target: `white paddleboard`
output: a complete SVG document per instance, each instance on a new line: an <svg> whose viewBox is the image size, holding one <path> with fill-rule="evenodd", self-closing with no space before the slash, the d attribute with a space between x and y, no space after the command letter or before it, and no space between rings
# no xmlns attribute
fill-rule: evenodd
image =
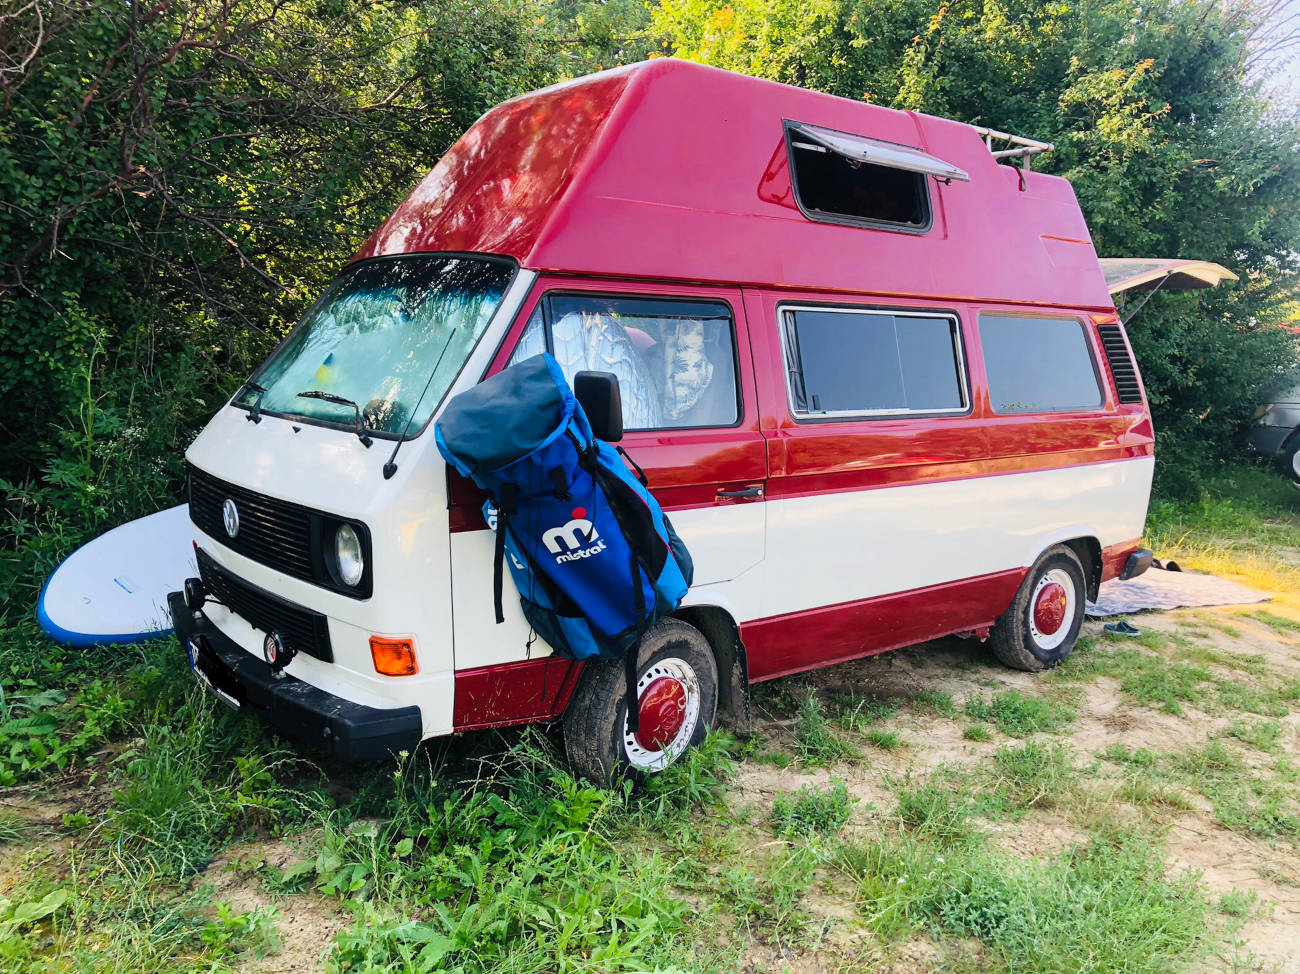
<svg viewBox="0 0 1300 974"><path fill-rule="evenodd" d="M121 525L82 546L59 565L43 587L36 613L42 629L58 643L80 646L135 642L171 634L172 624L165 599L168 593L180 590L185 579L198 574L192 542L194 536L187 505L182 505Z"/></svg>

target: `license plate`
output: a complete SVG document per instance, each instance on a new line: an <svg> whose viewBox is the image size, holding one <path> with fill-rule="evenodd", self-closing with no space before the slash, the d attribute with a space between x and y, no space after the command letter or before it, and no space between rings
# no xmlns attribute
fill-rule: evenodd
<svg viewBox="0 0 1300 974"><path fill-rule="evenodd" d="M197 678L224 703L232 709L237 710L241 709L241 702L235 697L216 685L206 670L214 665L207 650L195 641L191 639L187 644L187 650L191 667Z"/></svg>

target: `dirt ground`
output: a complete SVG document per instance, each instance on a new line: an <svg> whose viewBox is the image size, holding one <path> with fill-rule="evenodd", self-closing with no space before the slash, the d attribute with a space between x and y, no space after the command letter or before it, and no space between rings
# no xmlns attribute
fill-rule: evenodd
<svg viewBox="0 0 1300 974"><path fill-rule="evenodd" d="M1183 793L1191 808L1166 815L1167 847L1175 866L1195 869L1214 900L1229 893L1256 893L1258 917L1241 927L1237 966L1245 961L1245 969L1300 974L1300 850L1293 842L1248 837L1216 823L1209 802L1196 793ZM863 759L808 773L794 763L784 769L750 760L741 765L731 794L734 803L768 807L780 792L793 792L808 781L824 784L833 776L843 778L858 802L851 828L865 828L872 817L889 812L894 800L885 779L922 775L942 765L972 763L991 756L1006 737L978 743L961 736L968 719L927 712L924 707L907 707L882 725L902 736L903 746L891 752L871 750ZM800 678L827 694L847 693L913 700L922 690L951 693L959 713L967 697L1013 689L1027 696L1041 696L1051 685L1050 677L1004 669L974 640L947 639L819 671ZM1208 713L1185 703L1179 716L1135 703L1120 691L1118 680L1103 676L1073 688L1070 702L1078 717L1060 738L1071 743L1081 765L1116 744L1164 753L1221 737L1241 713ZM1148 612L1130 618L1135 625L1186 641L1190 631L1198 645L1226 654L1257 657L1252 665L1292 679L1300 676L1300 648L1294 634L1282 635L1251 617L1254 606ZM1055 811L1034 811L1018 822L985 824L995 842L1018 857L1041 859L1087 838L1084 830ZM776 744L793 742L794 719L758 708L755 731ZM884 964L890 970L927 970L935 959L931 945L917 942ZM1285 727L1276 751L1293 757L1300 754L1300 712L1277 719ZM822 890L827 916L851 915L851 905ZM1086 620L1083 635L1101 636L1103 621ZM1273 614L1300 619L1300 614L1272 604L1266 606ZM809 970L836 969L834 962L809 959ZM1240 635L1229 635L1217 626L1235 629Z"/></svg>

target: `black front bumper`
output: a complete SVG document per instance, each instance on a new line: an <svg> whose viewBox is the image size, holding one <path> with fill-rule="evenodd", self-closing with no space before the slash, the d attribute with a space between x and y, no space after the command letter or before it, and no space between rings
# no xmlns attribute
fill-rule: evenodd
<svg viewBox="0 0 1300 974"><path fill-rule="evenodd" d="M194 665L218 693L269 723L287 736L321 746L345 760L384 758L404 750L413 751L423 736L421 716L418 706L389 709L373 708L336 696L288 675L277 678L266 662L251 655L212 625L202 613L192 613L185 605L182 593L176 592L167 597L176 634L183 645L193 644Z"/></svg>

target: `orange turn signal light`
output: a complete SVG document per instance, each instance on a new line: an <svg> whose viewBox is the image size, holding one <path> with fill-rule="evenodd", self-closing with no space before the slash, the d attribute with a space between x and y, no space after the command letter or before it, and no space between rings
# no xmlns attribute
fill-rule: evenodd
<svg viewBox="0 0 1300 974"><path fill-rule="evenodd" d="M404 676L417 674L418 670L412 639L375 636L371 635L369 642L375 669L380 674L392 676Z"/></svg>

